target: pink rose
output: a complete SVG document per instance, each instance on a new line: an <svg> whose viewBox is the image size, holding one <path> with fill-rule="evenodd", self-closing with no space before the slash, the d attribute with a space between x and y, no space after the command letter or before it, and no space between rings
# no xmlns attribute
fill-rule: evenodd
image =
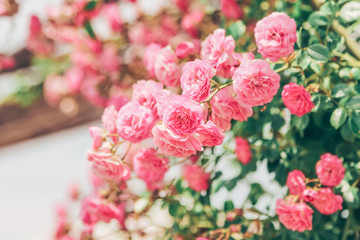
<svg viewBox="0 0 360 240"><path fill-rule="evenodd" d="M81 85L85 77L85 73L84 73L83 69L82 69L78 67L74 67L66 71L64 75L68 86L69 90L70 93L75 94L79 92L81 88Z"/></svg>
<svg viewBox="0 0 360 240"><path fill-rule="evenodd" d="M16 66L16 62L14 58L14 57L2 55L0 55L0 71L5 70L11 69L15 67Z"/></svg>
<svg viewBox="0 0 360 240"><path fill-rule="evenodd" d="M190 134L195 132L197 128L203 121L203 112L200 104L195 102L184 96L174 95L168 103L168 105L164 112L163 120L166 127L173 132L178 135Z"/></svg>
<svg viewBox="0 0 360 240"><path fill-rule="evenodd" d="M232 36L225 36L225 29L216 29L213 34L211 34L202 42L201 47L202 47L200 55L201 55L201 58L209 62L216 70L220 68L222 64L228 60L235 51L235 42Z"/></svg>
<svg viewBox="0 0 360 240"><path fill-rule="evenodd" d="M148 45L145 51L144 56L143 58L146 69L147 70L150 77L155 77L155 60L157 55L161 50L162 49L161 45L153 43L149 45Z"/></svg>
<svg viewBox="0 0 360 240"><path fill-rule="evenodd" d="M344 178L345 170L343 166L342 161L336 156L329 153L325 153L320 157L320 161L317 162L316 167L316 172L320 180L320 183L325 186L333 187L339 185L343 179Z"/></svg>
<svg viewBox="0 0 360 240"><path fill-rule="evenodd" d="M91 126L90 128L89 126L90 135L93 140L93 144L92 147L93 149L97 149L97 148L101 147L103 139L103 132L101 128L95 126Z"/></svg>
<svg viewBox="0 0 360 240"><path fill-rule="evenodd" d="M137 174L138 177L146 182L147 187L151 192L161 187L161 181L163 180L164 176L168 169L168 159L158 157L155 149L147 149L143 148L133 157L133 164L134 170Z"/></svg>
<svg viewBox="0 0 360 240"><path fill-rule="evenodd" d="M168 47L163 48L157 55L155 59L154 69L157 79L165 85L169 87L175 87L179 85L180 81L181 70L178 64L178 59L173 51L170 46L166 46Z"/></svg>
<svg viewBox="0 0 360 240"><path fill-rule="evenodd" d="M113 134L117 132L116 129L116 120L117 112L114 106L113 105L106 107L101 118L103 127L107 130L109 134Z"/></svg>
<svg viewBox="0 0 360 240"><path fill-rule="evenodd" d="M124 24L120 14L118 5L114 3L109 3L111 4L105 4L103 8L103 10L108 21L112 30L116 32L120 32L122 29Z"/></svg>
<svg viewBox="0 0 360 240"><path fill-rule="evenodd" d="M210 176L210 173L206 173L200 166L194 165L186 165L184 168L184 177L188 184L190 188L198 192L209 189L208 188Z"/></svg>
<svg viewBox="0 0 360 240"><path fill-rule="evenodd" d="M243 15L243 11L240 7L236 2L236 0L221 0L221 10L225 17L231 19L240 19Z"/></svg>
<svg viewBox="0 0 360 240"><path fill-rule="evenodd" d="M178 8L182 11L187 12L191 2L191 0L175 0L175 3Z"/></svg>
<svg viewBox="0 0 360 240"><path fill-rule="evenodd" d="M276 203L276 213L279 217L280 222L288 229L293 231L297 231L302 232L306 230L312 230L312 217L313 211L308 205L303 202L299 203L296 203L282 199L278 199Z"/></svg>
<svg viewBox="0 0 360 240"><path fill-rule="evenodd" d="M116 205L114 203L110 203L105 200L95 197L89 197L84 199L81 205L81 209L80 218L85 224L92 225L100 221L103 221L109 223L112 219L116 219L119 223L122 229L125 229L125 203L123 203Z"/></svg>
<svg viewBox="0 0 360 240"><path fill-rule="evenodd" d="M308 188L304 190L301 197L304 201L312 203L310 202L312 202L316 199L318 194L315 190L311 188Z"/></svg>
<svg viewBox="0 0 360 240"><path fill-rule="evenodd" d="M1 0L0 3L0 16L11 16L18 12L18 7L19 7L18 3L14 0Z"/></svg>
<svg viewBox="0 0 360 240"><path fill-rule="evenodd" d="M168 105L168 103L171 97L171 93L170 91L166 89L162 89L161 91L157 93L156 98L156 106L158 113L159 117L162 118L163 118L164 113Z"/></svg>
<svg viewBox="0 0 360 240"><path fill-rule="evenodd" d="M191 37L196 38L198 37L198 26L201 22L203 20L204 14L203 10L198 9L187 13L183 16L181 23L181 27L185 30L185 32L191 36Z"/></svg>
<svg viewBox="0 0 360 240"><path fill-rule="evenodd" d="M158 111L156 98L160 91L161 92L164 86L160 83L150 80L144 81L146 80L140 80L135 84L133 85L132 100L134 102L136 102L145 107L149 108L152 112L155 118L158 118Z"/></svg>
<svg viewBox="0 0 360 240"><path fill-rule="evenodd" d="M136 143L141 141L147 138L151 135L151 130L154 125L155 119L153 115L151 110L145 107L140 105L139 103L130 102L123 106L120 110L117 115L116 125L118 134L122 138L131 142Z"/></svg>
<svg viewBox="0 0 360 240"><path fill-rule="evenodd" d="M209 238L199 237L197 238L195 239L197 240L211 240Z"/></svg>
<svg viewBox="0 0 360 240"><path fill-rule="evenodd" d="M224 130L229 130L231 127L231 118L239 121L246 121L249 116L250 118L253 114L253 109L247 104L237 101L234 96L233 90L230 86L221 90L213 97L211 101L212 109L211 120L220 128Z"/></svg>
<svg viewBox="0 0 360 240"><path fill-rule="evenodd" d="M152 132L154 136L154 140L160 151L165 154L176 157L182 158L190 156L194 154L198 151L202 151L203 150L201 142L192 134L190 135L184 135L180 136L173 133L163 125L157 125L153 128Z"/></svg>
<svg viewBox="0 0 360 240"><path fill-rule="evenodd" d="M236 95L237 100L248 104L252 106L257 106L265 104L270 102L276 94L279 88L280 75L274 72L270 67L269 63L263 60L258 59L256 60L246 61L239 66L236 70L233 77L233 88Z"/></svg>
<svg viewBox="0 0 360 240"><path fill-rule="evenodd" d="M181 83L181 86L183 90L183 94L189 97L193 100L199 102L205 101L209 94L211 88L210 79L215 76L215 69L207 62L202 60L196 59L195 61L191 61L186 63L183 68L183 72L180 79Z"/></svg>
<svg viewBox="0 0 360 240"><path fill-rule="evenodd" d="M342 205L343 199L340 195L335 195L331 189L329 188L322 188L317 192L317 197L312 203L320 213L327 215L333 214L337 211L342 209Z"/></svg>
<svg viewBox="0 0 360 240"><path fill-rule="evenodd" d="M118 49L113 45L105 45L102 52L99 57L98 59L100 66L98 66L102 69L100 70L111 73L115 73L119 71L121 66L122 61L119 54L118 53Z"/></svg>
<svg viewBox="0 0 360 240"><path fill-rule="evenodd" d="M302 193L306 188L305 180L305 176L301 171L297 170L293 170L293 171L289 173L286 182L286 184L289 189L290 194L295 195L301 195Z"/></svg>
<svg viewBox="0 0 360 240"><path fill-rule="evenodd" d="M180 59L184 59L193 55L197 54L199 49L199 45L198 47L193 41L185 41L183 42L182 42L177 46L175 50L176 56Z"/></svg>
<svg viewBox="0 0 360 240"><path fill-rule="evenodd" d="M248 140L241 137L237 137L235 138L236 144L235 152L236 154L238 159L241 163L245 164L249 163L252 158L252 152L250 146L250 144Z"/></svg>
<svg viewBox="0 0 360 240"><path fill-rule="evenodd" d="M254 30L256 43L258 48L258 52L262 55L263 58L269 58L273 62L279 61L279 58L288 56L294 52L294 45L297 40L296 31L296 25L295 20L291 18L285 13L274 12L268 16L257 22L256 26Z"/></svg>
<svg viewBox="0 0 360 240"><path fill-rule="evenodd" d="M49 105L56 105L60 102L63 97L69 93L65 78L63 76L57 75L48 75L46 79L45 80L43 88L44 93L44 97L46 101Z"/></svg>
<svg viewBox="0 0 360 240"><path fill-rule="evenodd" d="M295 83L290 83L286 85L285 85L281 94L282 95L282 99L286 107L290 110L291 114L295 114L299 117L300 117L309 112L315 107L314 103L311 100L311 95L307 92L303 86L300 86Z"/></svg>
<svg viewBox="0 0 360 240"><path fill-rule="evenodd" d="M246 61L255 59L254 54L250 52L246 52L248 53L234 53L231 55L230 56L227 61L222 64L221 65L219 69L217 70L216 75L221 76L225 78L231 78L234 74L235 71L241 63Z"/></svg>
<svg viewBox="0 0 360 240"><path fill-rule="evenodd" d="M42 26L38 17L34 15L32 15L30 22L30 31L29 35L27 39L27 45L26 47L32 52L43 55L48 55L54 52L55 48L54 43L51 39L47 38L42 31Z"/></svg>
<svg viewBox="0 0 360 240"><path fill-rule="evenodd" d="M214 146L221 145L223 141L224 137L221 130L210 120L205 124L202 124L197 128L196 133L199 134L199 140L202 144L204 146L212 147Z"/></svg>
<svg viewBox="0 0 360 240"><path fill-rule="evenodd" d="M116 96L111 96L107 101L106 105L107 107L112 106L114 106L117 111L118 111L125 105L129 102L129 100L126 96L118 95L114 95Z"/></svg>

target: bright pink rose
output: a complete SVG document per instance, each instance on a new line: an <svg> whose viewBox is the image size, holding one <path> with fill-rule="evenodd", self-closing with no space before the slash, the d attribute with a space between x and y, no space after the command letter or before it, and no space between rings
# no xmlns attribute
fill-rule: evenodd
<svg viewBox="0 0 360 240"><path fill-rule="evenodd" d="M149 108L152 112L155 118L158 118L158 113L156 97L162 91L163 87L164 86L160 83L156 82L152 80L140 80L135 84L133 85L132 100L134 102L136 102L145 107Z"/></svg>
<svg viewBox="0 0 360 240"><path fill-rule="evenodd" d="M286 107L290 110L291 114L295 114L299 117L300 117L309 112L315 107L314 103L311 100L311 95L307 92L303 86L300 86L295 83L292 82L284 86L283 90L281 94L282 95L282 99Z"/></svg>
<svg viewBox="0 0 360 240"><path fill-rule="evenodd" d="M221 76L225 78L231 78L234 74L235 70L238 68L241 63L246 61L255 59L255 57L253 53L249 52L245 53L234 53L231 55L230 56L227 61L222 64L221 65L219 69L217 70L216 75Z"/></svg>
<svg viewBox="0 0 360 240"><path fill-rule="evenodd" d="M180 59L184 59L193 55L197 54L199 50L199 46L198 46L193 42L195 41L186 41L182 42L177 46L175 50L176 56Z"/></svg>
<svg viewBox="0 0 360 240"><path fill-rule="evenodd" d="M156 55L154 68L155 74L158 80L168 87L175 87L179 85L180 81L181 70L179 65L178 64L178 59L173 51L170 46L168 46L164 48Z"/></svg>
<svg viewBox="0 0 360 240"><path fill-rule="evenodd" d="M180 10L186 12L187 12L188 9L190 5L191 1L192 0L175 0L175 3Z"/></svg>
<svg viewBox="0 0 360 240"><path fill-rule="evenodd" d="M11 69L15 67L16 65L16 63L14 57L2 55L0 55L0 71L5 70Z"/></svg>
<svg viewBox="0 0 360 240"><path fill-rule="evenodd" d="M137 174L138 177L146 182L147 187L151 192L161 187L161 182L163 179L165 174L168 169L168 159L158 157L154 148L148 149L143 148L133 157L133 164L134 170Z"/></svg>
<svg viewBox="0 0 360 240"><path fill-rule="evenodd" d="M269 63L263 60L258 59L254 60L243 62L236 70L233 77L233 88L236 95L236 99L241 102L247 103L252 106L257 106L265 104L270 102L276 94L279 88L280 75L273 71L270 67Z"/></svg>
<svg viewBox="0 0 360 240"><path fill-rule="evenodd" d="M199 134L199 139L203 146L213 147L214 146L221 145L223 141L224 137L221 130L210 120L205 124L206 123L204 123L199 126L196 131L197 134Z"/></svg>
<svg viewBox="0 0 360 240"><path fill-rule="evenodd" d="M255 29L255 38L259 53L261 54L263 58L269 58L272 62L276 62L282 57L286 57L294 52L294 45L297 40L296 31L296 25L295 20L291 18L285 13L274 12L268 16L257 22Z"/></svg>
<svg viewBox="0 0 360 240"><path fill-rule="evenodd" d="M81 210L80 217L83 222L88 225L92 225L100 221L103 221L109 223L112 219L116 219L119 223L122 229L125 229L125 203L123 203L116 205L114 203L110 203L105 200L98 198L93 197L89 197L84 199L81 206Z"/></svg>
<svg viewBox="0 0 360 240"><path fill-rule="evenodd" d="M337 211L342 209L342 205L343 199L340 195L335 195L331 189L329 188L322 188L317 192L317 197L312 203L320 213L327 215L333 214Z"/></svg>
<svg viewBox="0 0 360 240"><path fill-rule="evenodd" d="M199 192L205 190L207 190L209 185L210 173L206 173L200 166L194 165L186 165L184 168L184 177L188 184L190 188L194 190Z"/></svg>
<svg viewBox="0 0 360 240"><path fill-rule="evenodd" d="M243 15L243 11L240 7L236 2L236 0L221 0L221 10L225 17L231 19L240 19Z"/></svg>
<svg viewBox="0 0 360 240"><path fill-rule="evenodd" d="M195 61L191 61L186 63L183 68L183 72L180 79L181 83L181 86L183 90L183 94L189 97L193 100L199 102L205 101L209 94L211 88L210 79L215 76L215 69L207 62L202 60L196 59Z"/></svg>
<svg viewBox="0 0 360 240"><path fill-rule="evenodd" d="M0 16L11 16L18 12L18 3L14 0L0 0Z"/></svg>
<svg viewBox="0 0 360 240"><path fill-rule="evenodd" d="M299 203L295 203L282 199L278 199L276 203L276 213L279 217L280 222L288 229L293 231L297 231L302 232L306 230L312 230L312 217L313 211L308 205L303 202Z"/></svg>
<svg viewBox="0 0 360 240"><path fill-rule="evenodd" d="M158 44L153 43L149 45L148 45L145 51L144 56L143 58L146 69L147 70L150 77L155 77L155 68L154 70L155 65L155 61L157 54L161 51L162 47L162 46Z"/></svg>
<svg viewBox="0 0 360 240"><path fill-rule="evenodd" d="M232 36L225 36L225 29L216 29L213 34L211 34L202 42L201 47L202 47L200 55L201 55L201 58L209 62L215 69L219 69L223 63L227 61L232 54L234 53L235 49L235 42Z"/></svg>
<svg viewBox="0 0 360 240"><path fill-rule="evenodd" d="M289 189L290 194L295 195L301 195L302 193L306 188L305 180L305 176L301 171L297 170L293 170L293 171L289 173L286 182L286 184Z"/></svg>
<svg viewBox="0 0 360 240"><path fill-rule="evenodd" d="M318 194L315 190L311 188L308 188L304 190L301 197L307 202L312 202L316 199Z"/></svg>
<svg viewBox="0 0 360 240"><path fill-rule="evenodd" d="M90 135L93 141L92 148L95 149L99 149L97 148L101 147L103 139L103 132L101 128L94 126L90 126L89 129Z"/></svg>
<svg viewBox="0 0 360 240"><path fill-rule="evenodd" d="M201 142L192 134L190 135L184 135L180 136L173 133L163 125L157 125L153 128L152 132L154 136L154 140L160 151L165 154L176 157L182 158L190 156L194 154L198 151L202 151L203 150Z"/></svg>
<svg viewBox="0 0 360 240"><path fill-rule="evenodd" d="M252 158L252 152L250 146L250 144L248 140L241 137L237 137L235 138L236 144L235 152L236 154L238 159L241 163L246 164L250 162Z"/></svg>
<svg viewBox="0 0 360 240"><path fill-rule="evenodd" d="M151 135L151 130L154 125L155 119L153 115L151 110L143 106L138 103L130 102L123 106L118 113L116 123L117 131L120 137L131 142L136 143L141 141L147 138Z"/></svg>
<svg viewBox="0 0 360 240"><path fill-rule="evenodd" d="M320 180L320 183L325 186L333 187L339 185L343 179L344 178L345 170L343 166L342 161L336 156L329 153L325 153L320 157L320 161L317 162L316 167L316 172Z"/></svg>
<svg viewBox="0 0 360 240"><path fill-rule="evenodd" d="M203 114L202 109L200 104L195 102L184 96L174 95L168 103L168 105L164 113L163 119L165 126L173 132L178 135L190 134L195 132L197 128L203 121Z"/></svg>
<svg viewBox="0 0 360 240"><path fill-rule="evenodd" d="M201 22L203 20L204 14L203 10L198 9L187 13L183 16L181 23L181 26L191 37L196 38L198 37L198 26Z"/></svg>
<svg viewBox="0 0 360 240"><path fill-rule="evenodd" d="M229 130L231 127L231 118L239 121L247 121L247 118L253 116L253 110L249 105L242 102L239 102L235 99L233 90L230 86L219 91L211 100L212 110L211 120L220 128L224 130Z"/></svg>

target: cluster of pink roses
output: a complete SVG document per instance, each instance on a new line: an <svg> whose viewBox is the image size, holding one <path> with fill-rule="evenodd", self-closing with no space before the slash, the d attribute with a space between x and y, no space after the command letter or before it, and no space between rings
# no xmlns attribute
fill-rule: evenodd
<svg viewBox="0 0 360 240"><path fill-rule="evenodd" d="M286 185L288 186L290 195L285 199L279 199L277 202L276 212L279 217L280 222L287 228L292 230L301 232L312 229L312 218L313 210L305 203L310 203L321 213L327 215L333 214L337 211L342 209L343 198L339 195L334 194L331 188L340 184L344 177L345 170L341 160L336 156L329 153L325 153L320 157L320 161L316 165L316 172L319 179L311 180L307 179L301 171L297 170L290 172L287 178ZM307 186L307 184L314 182L321 182L313 187Z"/></svg>

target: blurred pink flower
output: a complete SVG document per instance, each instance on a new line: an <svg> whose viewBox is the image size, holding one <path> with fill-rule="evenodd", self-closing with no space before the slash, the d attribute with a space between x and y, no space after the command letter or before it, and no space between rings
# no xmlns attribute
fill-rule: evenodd
<svg viewBox="0 0 360 240"><path fill-rule="evenodd" d="M190 188L191 188L196 191L201 192L199 191L207 190L209 185L210 173L206 173L200 166L194 165L186 165L184 168L184 177Z"/></svg>
<svg viewBox="0 0 360 240"><path fill-rule="evenodd" d="M239 161L244 164L248 164L251 161L252 157L252 152L250 146L250 144L248 140L241 137L237 137L235 138L236 144L235 153Z"/></svg>
<svg viewBox="0 0 360 240"><path fill-rule="evenodd" d="M163 48L156 56L154 68L155 74L158 80L168 87L175 87L179 85L180 83L181 70L179 65L178 64L178 59L173 51L170 46L166 46L168 47Z"/></svg>
<svg viewBox="0 0 360 240"><path fill-rule="evenodd" d="M238 19L242 18L243 14L244 14L242 8L237 4L236 0L221 0L221 10L225 17L229 19Z"/></svg>

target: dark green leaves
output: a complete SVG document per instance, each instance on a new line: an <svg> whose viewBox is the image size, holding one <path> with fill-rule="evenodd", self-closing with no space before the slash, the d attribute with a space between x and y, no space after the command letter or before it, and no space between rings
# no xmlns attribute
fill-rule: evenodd
<svg viewBox="0 0 360 240"><path fill-rule="evenodd" d="M360 96L359 95L352 97L346 104L346 106L354 110L360 110Z"/></svg>
<svg viewBox="0 0 360 240"><path fill-rule="evenodd" d="M359 113L355 113L351 115L349 119L349 127L351 131L355 137L360 138L360 115Z"/></svg>
<svg viewBox="0 0 360 240"><path fill-rule="evenodd" d="M95 1L90 1L90 2L86 4L85 9L86 11L90 11L94 9L96 6L97 2Z"/></svg>
<svg viewBox="0 0 360 240"><path fill-rule="evenodd" d="M331 95L333 96L331 97L340 98L346 96L350 91L350 89L347 84L346 84L340 83L342 84L337 84L333 89Z"/></svg>
<svg viewBox="0 0 360 240"><path fill-rule="evenodd" d="M347 114L346 110L343 108L338 108L334 110L331 116L330 121L331 125L336 129L337 129L344 124L345 120L346 120Z"/></svg>
<svg viewBox="0 0 360 240"><path fill-rule="evenodd" d="M92 27L90 23L88 22L87 21L84 25L85 28L88 33L91 37L95 39L96 37Z"/></svg>
<svg viewBox="0 0 360 240"><path fill-rule="evenodd" d="M316 28L322 26L326 26L328 23L328 19L323 13L319 12L315 12L309 16L309 22L312 26Z"/></svg>
<svg viewBox="0 0 360 240"><path fill-rule="evenodd" d="M307 50L310 56L315 60L321 61L325 61L329 60L329 53L328 48L323 45L319 44L316 44L309 46Z"/></svg>

